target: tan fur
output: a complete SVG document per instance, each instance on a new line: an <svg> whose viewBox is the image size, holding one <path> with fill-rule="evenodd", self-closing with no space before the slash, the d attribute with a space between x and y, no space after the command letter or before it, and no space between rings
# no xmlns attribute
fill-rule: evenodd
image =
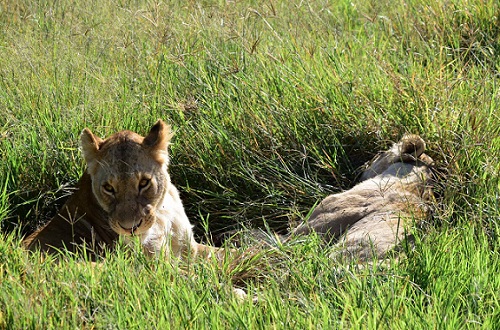
<svg viewBox="0 0 500 330"><path fill-rule="evenodd" d="M102 253L103 248L112 249L119 235L123 235L127 241L133 236L138 236L146 253L154 255L163 250L169 255L179 257L200 254L208 257L215 249L199 244L195 241L191 225L186 215L178 192L171 182L168 172L168 148L172 134L170 126L159 120L145 138L131 131L121 131L104 140L96 136L88 129L84 129L81 135L82 150L88 169L79 180L76 191L52 220L25 239L24 244L30 250L38 249L48 252L62 250L77 251L84 244L87 251L94 255Z"/></svg>
<svg viewBox="0 0 500 330"><path fill-rule="evenodd" d="M432 195L430 184L432 159L424 153L426 143L417 135L405 135L400 142L394 144L389 150L376 157L362 175L361 182L351 189L347 191L329 196L319 203L308 220L293 231L294 236L316 232L320 234L329 242L336 242L341 253L362 259L368 259L374 256L381 258L399 242L406 237L408 226L413 220L418 221L427 216L429 209L426 203Z"/></svg>

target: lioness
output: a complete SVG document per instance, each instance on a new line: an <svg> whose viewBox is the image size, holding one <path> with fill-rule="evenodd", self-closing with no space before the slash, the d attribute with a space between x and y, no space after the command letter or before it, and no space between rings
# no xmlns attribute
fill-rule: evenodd
<svg viewBox="0 0 500 330"><path fill-rule="evenodd" d="M407 226L411 220L420 220L427 216L429 208L426 202L432 195L430 180L432 175L431 168L433 161L425 152L425 141L417 135L406 135L389 149L376 157L362 175L361 182L348 191L328 196L316 207L307 221L296 228L291 234L300 235L316 232L323 236L328 242L334 241L338 245L340 253L364 260L371 258L375 256L382 258L407 235Z"/></svg>
<svg viewBox="0 0 500 330"><path fill-rule="evenodd" d="M86 171L78 182L77 189L53 219L25 239L24 244L29 250L40 249L47 252L62 250L77 251L83 244L93 256L102 253L102 248L112 248L120 234L129 239L133 236L139 237L145 252L152 255L158 254L163 248L168 255L180 257L188 254L195 255L201 252L207 256L213 249L195 242L191 225L185 213L178 191L171 182L168 170L169 161L168 148L172 135L170 126L159 120L151 129L146 138L130 131L121 131L104 140L96 136L87 128L81 134L81 145L84 158L87 164Z"/></svg>

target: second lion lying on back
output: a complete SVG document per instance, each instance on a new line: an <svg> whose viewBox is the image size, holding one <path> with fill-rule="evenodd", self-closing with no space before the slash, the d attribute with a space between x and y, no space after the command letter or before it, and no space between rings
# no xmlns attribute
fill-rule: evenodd
<svg viewBox="0 0 500 330"><path fill-rule="evenodd" d="M406 135L388 150L376 157L362 175L360 183L348 191L328 196L315 208L308 221L302 224L293 231L292 235L301 235L316 232L323 236L327 242L336 242L342 254L365 260L375 256L382 258L402 240L406 237L408 226L412 221L419 221L425 218L429 212L428 201L432 196L430 181L432 176L431 167L433 160L424 153L426 143L417 135Z"/></svg>

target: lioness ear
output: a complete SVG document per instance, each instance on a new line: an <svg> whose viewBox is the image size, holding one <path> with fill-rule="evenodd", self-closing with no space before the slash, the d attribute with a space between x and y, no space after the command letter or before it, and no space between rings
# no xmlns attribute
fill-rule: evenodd
<svg viewBox="0 0 500 330"><path fill-rule="evenodd" d="M162 120L158 120L154 126L151 129L148 135L144 139L142 143L143 146L151 150L152 155L158 162L163 163L168 163L168 147L173 134L169 125L165 124Z"/></svg>
<svg viewBox="0 0 500 330"><path fill-rule="evenodd" d="M82 132L80 136L82 150L83 156L86 162L87 162L87 166L90 172L93 172L97 163L97 158L99 149L104 140L96 136L86 127Z"/></svg>

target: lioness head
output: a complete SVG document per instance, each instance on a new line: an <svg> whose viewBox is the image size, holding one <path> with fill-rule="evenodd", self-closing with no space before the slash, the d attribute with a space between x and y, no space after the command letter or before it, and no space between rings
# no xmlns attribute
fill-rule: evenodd
<svg viewBox="0 0 500 330"><path fill-rule="evenodd" d="M170 127L160 120L152 128L145 138L131 131L121 131L104 140L96 136L87 127L81 134L81 144L84 158L87 164L87 170L92 180L92 191L98 203L107 214L110 227L118 234L126 235L141 234L148 230L154 222L156 209L162 202L168 189L170 182L167 170L169 160L168 155L168 146L172 135Z"/></svg>
<svg viewBox="0 0 500 330"><path fill-rule="evenodd" d="M383 173L400 177L404 176L418 168L422 168L422 172L428 172L428 167L433 164L432 158L425 154L426 145L424 140L419 135L413 134L407 134L402 137L400 141L396 143L388 150L377 155L369 164L362 174L360 181L364 181Z"/></svg>

